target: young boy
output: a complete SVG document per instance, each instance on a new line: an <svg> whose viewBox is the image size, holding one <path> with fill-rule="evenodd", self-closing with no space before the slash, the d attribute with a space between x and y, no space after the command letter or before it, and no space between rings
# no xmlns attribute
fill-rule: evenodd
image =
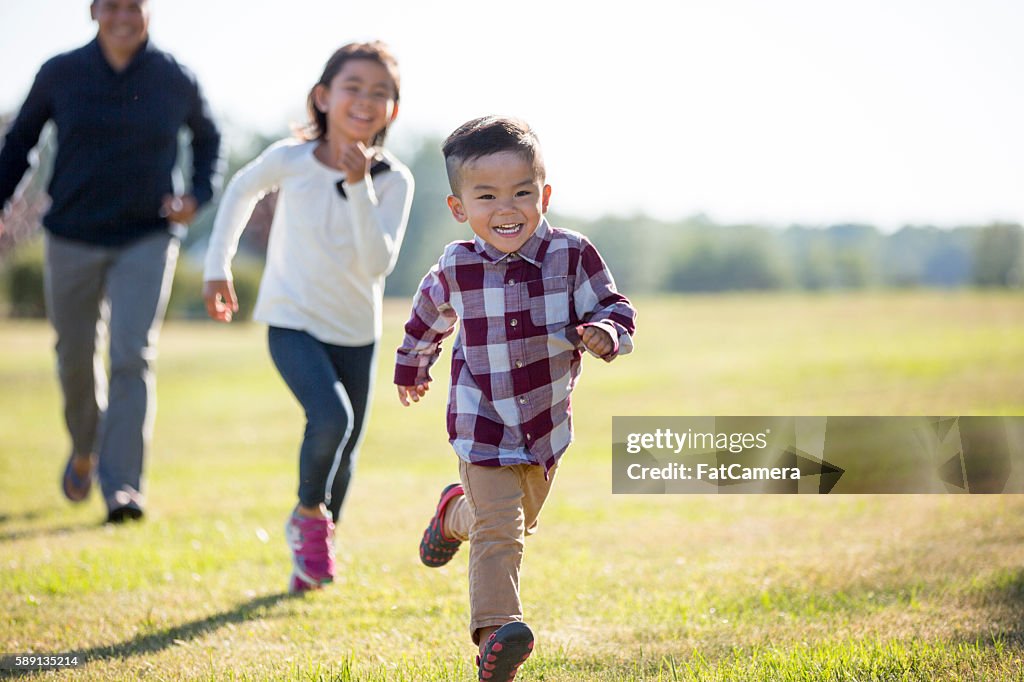
<svg viewBox="0 0 1024 682"><path fill-rule="evenodd" d="M429 369L440 353L440 343L462 319L453 347L447 426L450 440L459 457L461 483L446 486L420 545L421 561L432 568L446 564L464 540L470 542L469 574L472 638L480 646L479 680L511 680L533 649L533 634L523 621L518 579L525 536L533 533L559 461L572 439L570 395L579 375L583 348L606 361L631 351L635 312L628 299L617 292L611 275L596 249L581 234L551 227L544 217L551 194L537 137L523 120L486 116L464 124L448 137L443 148L452 193L446 200L456 221L470 224L475 240L451 243L421 283L397 358L395 378L401 403L417 402L429 389Z"/></svg>

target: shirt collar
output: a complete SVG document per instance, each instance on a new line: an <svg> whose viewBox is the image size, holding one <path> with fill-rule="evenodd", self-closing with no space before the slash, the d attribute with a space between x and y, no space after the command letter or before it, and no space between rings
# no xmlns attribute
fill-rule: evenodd
<svg viewBox="0 0 1024 682"><path fill-rule="evenodd" d="M157 51L150 37L146 38L123 70L119 72L115 71L106 58L99 43L99 39L97 35L90 43L95 56L110 72L119 75L123 75L134 69L149 54Z"/></svg>
<svg viewBox="0 0 1024 682"><path fill-rule="evenodd" d="M547 249L547 244L550 239L550 230L546 218L542 218L534 233L523 245L520 249L515 252L508 253L500 251L477 235L474 239L474 250L488 260L497 263L513 255L520 257L532 264L539 267Z"/></svg>

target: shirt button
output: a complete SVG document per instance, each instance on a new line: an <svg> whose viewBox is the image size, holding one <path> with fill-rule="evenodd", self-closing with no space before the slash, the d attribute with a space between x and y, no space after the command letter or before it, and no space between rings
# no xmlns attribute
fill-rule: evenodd
<svg viewBox="0 0 1024 682"><path fill-rule="evenodd" d="M527 399L525 396L521 396L519 399L520 404L525 404L527 403Z"/></svg>
<svg viewBox="0 0 1024 682"><path fill-rule="evenodd" d="M532 440L532 435L530 434L526 434L526 438L528 441Z"/></svg>
<svg viewBox="0 0 1024 682"><path fill-rule="evenodd" d="M516 360L515 363L515 367L518 368L522 368L524 364L522 360Z"/></svg>
<svg viewBox="0 0 1024 682"><path fill-rule="evenodd" d="M510 279L506 282L509 286L513 286L515 284L515 280L514 279Z"/></svg>
<svg viewBox="0 0 1024 682"><path fill-rule="evenodd" d="M515 327L519 324L518 323L517 319L512 319L510 322L510 326Z"/></svg>

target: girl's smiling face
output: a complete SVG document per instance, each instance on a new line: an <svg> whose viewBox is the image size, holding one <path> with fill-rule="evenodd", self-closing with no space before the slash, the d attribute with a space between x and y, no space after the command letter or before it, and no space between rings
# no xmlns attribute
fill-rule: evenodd
<svg viewBox="0 0 1024 682"><path fill-rule="evenodd" d="M395 119L398 109L395 94L395 86L388 71L381 63L368 59L349 59L331 80L329 86L318 85L315 92L316 106L327 115L327 137L333 141L362 142L369 147L378 133Z"/></svg>

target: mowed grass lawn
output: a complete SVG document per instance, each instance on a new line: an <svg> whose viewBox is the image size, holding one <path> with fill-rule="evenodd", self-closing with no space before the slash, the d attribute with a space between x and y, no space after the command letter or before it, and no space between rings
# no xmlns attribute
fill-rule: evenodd
<svg viewBox="0 0 1024 682"><path fill-rule="evenodd" d="M1024 499L1020 496L612 496L610 447L612 415L988 415L1024 415L1024 294L932 293L809 296L795 295L641 298L637 352L607 365L588 357L575 401L577 440L564 461L537 535L528 540L521 586L526 615L538 636L537 650L518 676L522 680L1024 680ZM389 301L371 421L337 540L340 575L332 587L298 599L284 595L289 566L282 525L293 504L302 413L269 362L263 326L168 322L159 359L159 413L148 471L148 516L142 524L105 528L99 499L74 507L60 496L58 481L68 446L61 421L49 330L43 323L2 321L0 340L0 652L75 652L87 663L56 676L69 679L474 680L467 626L466 551L441 570L421 567L415 550L440 488L457 474L443 427L448 349L426 403L402 409L390 385L391 359L408 303Z"/></svg>

